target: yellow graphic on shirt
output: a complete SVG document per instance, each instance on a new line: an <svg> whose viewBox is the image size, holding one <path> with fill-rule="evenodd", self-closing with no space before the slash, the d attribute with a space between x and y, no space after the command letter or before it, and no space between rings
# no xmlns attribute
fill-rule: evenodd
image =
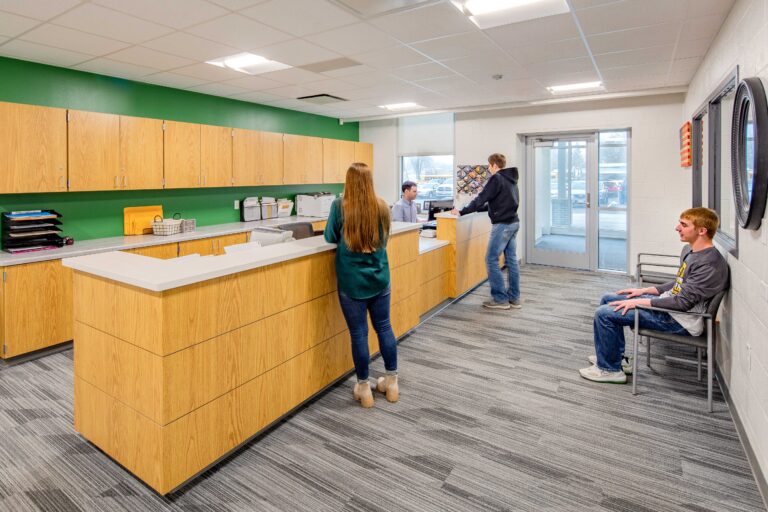
<svg viewBox="0 0 768 512"><path fill-rule="evenodd" d="M671 291L669 292L673 295L676 295L680 293L681 289L681 285L683 281L683 278L687 264L686 262L683 262L679 269L677 273L676 282Z"/></svg>

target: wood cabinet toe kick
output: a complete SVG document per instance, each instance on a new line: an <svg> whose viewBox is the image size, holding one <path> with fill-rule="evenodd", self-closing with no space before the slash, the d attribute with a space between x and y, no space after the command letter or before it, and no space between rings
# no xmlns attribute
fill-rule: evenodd
<svg viewBox="0 0 768 512"><path fill-rule="evenodd" d="M348 330L338 303L333 251L328 251L160 292L154 292L76 270L74 276L75 362L75 430L160 494L167 494L187 482L353 370ZM392 236L388 249L392 279L392 325L398 338L419 322L418 231L410 231ZM372 354L379 347L372 329L369 344Z"/></svg>

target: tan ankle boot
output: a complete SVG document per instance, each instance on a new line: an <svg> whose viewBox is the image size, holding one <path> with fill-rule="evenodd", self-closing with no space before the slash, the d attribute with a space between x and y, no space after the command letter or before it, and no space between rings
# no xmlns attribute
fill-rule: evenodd
<svg viewBox="0 0 768 512"><path fill-rule="evenodd" d="M369 382L363 383L356 383L353 390L353 395L355 399L361 402L361 406L365 408L370 408L374 406L374 401Z"/></svg>
<svg viewBox="0 0 768 512"><path fill-rule="evenodd" d="M399 396L398 375L388 375L384 377L379 377L377 384L378 391L382 393L386 393L386 399L390 402L398 402Z"/></svg>

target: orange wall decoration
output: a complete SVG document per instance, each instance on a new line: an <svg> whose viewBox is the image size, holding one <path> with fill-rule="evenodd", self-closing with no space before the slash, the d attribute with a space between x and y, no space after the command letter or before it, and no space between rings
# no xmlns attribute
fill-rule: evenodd
<svg viewBox="0 0 768 512"><path fill-rule="evenodd" d="M692 167L692 126L690 121L688 121L679 129L680 139L680 147L681 167Z"/></svg>

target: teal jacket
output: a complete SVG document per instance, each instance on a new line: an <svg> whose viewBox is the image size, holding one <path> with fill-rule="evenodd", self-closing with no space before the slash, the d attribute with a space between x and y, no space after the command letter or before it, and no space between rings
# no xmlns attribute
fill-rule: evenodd
<svg viewBox="0 0 768 512"><path fill-rule="evenodd" d="M337 277L338 289L350 298L361 300L376 296L386 289L390 284L390 276L386 246L388 239L384 238L382 245L373 253L351 252L345 243L343 237L343 215L341 199L336 199L332 204L324 233L325 241L337 244L335 259L335 266Z"/></svg>

